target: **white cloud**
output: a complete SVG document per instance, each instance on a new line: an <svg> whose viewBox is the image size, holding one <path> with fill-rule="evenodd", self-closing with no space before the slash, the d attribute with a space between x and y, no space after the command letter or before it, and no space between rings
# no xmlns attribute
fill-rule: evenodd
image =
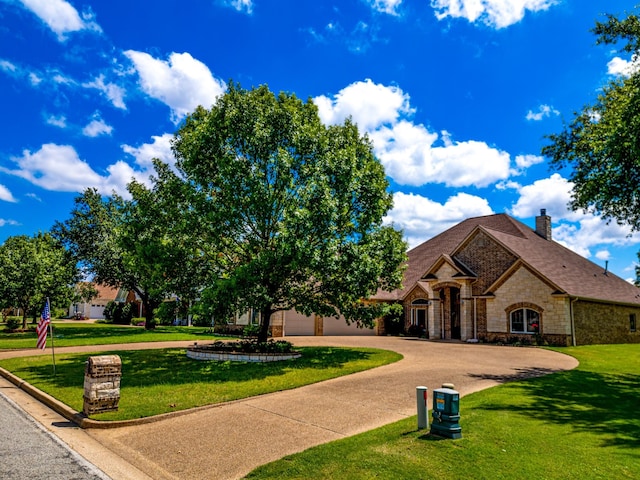
<svg viewBox="0 0 640 480"><path fill-rule="evenodd" d="M552 115L557 116L561 113L550 105L543 104L538 107L538 111L536 112L529 110L525 118L530 121L540 121L544 118L550 117Z"/></svg>
<svg viewBox="0 0 640 480"><path fill-rule="evenodd" d="M127 195L125 185L131 181L135 172L123 162L119 162L106 168L109 175L102 176L95 172L88 163L80 158L74 148L69 145L45 144L38 151L34 152L25 150L21 157L12 158L18 167L12 170L1 166L0 171L20 177L45 190L71 192L81 192L88 188L95 188L105 194L111 194L113 190L122 195Z"/></svg>
<svg viewBox="0 0 640 480"><path fill-rule="evenodd" d="M0 59L0 69L7 73L11 74L15 74L16 73L18 69L17 69L16 65L9 61L4 59Z"/></svg>
<svg viewBox="0 0 640 480"><path fill-rule="evenodd" d="M434 146L439 137L437 133L430 132L422 125L416 125L406 121L402 121L391 127L383 127L370 134L374 144L375 152L385 167L387 174L400 184L418 186L428 183L441 183L453 187L471 186L485 187L494 182L505 179L510 175L510 158L508 153L489 147L486 143L477 141L451 142L448 136L443 137L445 146Z"/></svg>
<svg viewBox="0 0 640 480"><path fill-rule="evenodd" d="M600 217L590 214L581 214L582 218L576 223L561 223L553 228L553 236L554 240L581 255L587 258L591 257L591 249L596 248L602 249L602 245L623 247L640 243L640 234L637 233L631 234L631 229L627 226L619 225L614 222L608 224ZM599 259L604 259L600 255Z"/></svg>
<svg viewBox="0 0 640 480"><path fill-rule="evenodd" d="M600 251L596 252L595 257L600 260L609 260L611 257L611 255L609 251L605 249L603 250L598 250Z"/></svg>
<svg viewBox="0 0 640 480"><path fill-rule="evenodd" d="M638 57L634 57L630 62L619 57L616 57L607 63L608 74L617 76L621 76L628 77L636 73L640 70L640 60Z"/></svg>
<svg viewBox="0 0 640 480"><path fill-rule="evenodd" d="M88 13L81 16L75 8L65 0L20 0L23 5L41 19L53 32L57 34L59 40L64 41L68 33L86 30L101 31L100 27L93 19L93 15Z"/></svg>
<svg viewBox="0 0 640 480"><path fill-rule="evenodd" d="M67 126L67 120L65 116L63 115L58 116L52 115L50 115L45 118L45 122L49 125L51 125L60 128L66 128Z"/></svg>
<svg viewBox="0 0 640 480"><path fill-rule="evenodd" d="M621 226L612 221L609 225L598 216L580 211L571 211L568 206L571 199L573 184L556 172L549 178L537 180L533 184L519 187L518 192L520 196L517 201L512 207L510 213L514 216L520 218L530 218L538 215L541 208L545 208L554 225L552 235L554 240L581 255L587 258L591 256L591 249L597 247L604 252L603 246L615 245L620 246L634 244L640 242L640 234L634 234L630 236L631 231L628 226Z"/></svg>
<svg viewBox="0 0 640 480"><path fill-rule="evenodd" d="M252 14L253 10L253 0L225 0L224 4L232 8L233 8L239 12L245 12L248 14Z"/></svg>
<svg viewBox="0 0 640 480"><path fill-rule="evenodd" d="M515 161L517 167L521 169L525 169L530 167L530 166L544 162L544 157L541 156L528 154L529 155L520 155L516 156Z"/></svg>
<svg viewBox="0 0 640 480"><path fill-rule="evenodd" d="M123 151L135 158L135 163L140 166L143 170L151 170L153 167L152 159L156 158L172 166L175 164L175 157L172 151L171 146L172 134L166 133L161 136L152 136L153 142L142 145L138 147L134 147L127 145L122 145Z"/></svg>
<svg viewBox="0 0 640 480"><path fill-rule="evenodd" d="M96 137L102 135L112 135L113 127L107 124L102 119L97 113L91 122L84 127L82 131L85 136L90 137Z"/></svg>
<svg viewBox="0 0 640 480"><path fill-rule="evenodd" d="M519 218L528 218L538 215L541 208L545 208L550 216L556 220L565 220L574 221L581 217L579 213L573 212L569 209L568 205L571 200L571 192L574 185L559 174L555 172L551 177L537 180L532 184L520 187L519 192L519 197L517 201L510 210L512 215Z"/></svg>
<svg viewBox="0 0 640 480"><path fill-rule="evenodd" d="M209 108L226 89L226 84L222 81L213 77L208 67L203 63L195 59L188 53L171 53L167 61L159 60L144 52L129 50L124 53L133 63L139 75L141 88L148 95L163 102L171 108L173 121L177 123L199 105Z"/></svg>
<svg viewBox="0 0 640 480"><path fill-rule="evenodd" d="M38 74L34 72L30 72L28 75L29 82L33 85L31 86L37 87L43 80Z"/></svg>
<svg viewBox="0 0 640 480"><path fill-rule="evenodd" d="M398 15L397 9L401 4L403 0L367 0L367 2L376 11L392 15Z"/></svg>
<svg viewBox="0 0 640 480"><path fill-rule="evenodd" d="M9 220L1 218L0 219L0 227L2 227L6 225L11 225L15 226L20 224L19 223L13 220Z"/></svg>
<svg viewBox="0 0 640 480"><path fill-rule="evenodd" d="M9 189L5 186L1 184L0 185L0 200L12 203L16 203L17 201L13 196Z"/></svg>
<svg viewBox="0 0 640 480"><path fill-rule="evenodd" d="M447 17L467 19L471 23L481 22L495 29L504 28L519 22L523 19L527 11L535 12L545 10L558 2L558 0L431 0L431 7L435 9L436 17L441 20Z"/></svg>
<svg viewBox="0 0 640 480"><path fill-rule="evenodd" d="M406 239L411 248L431 238L467 218L494 214L486 199L464 193L460 193L448 198L446 202L442 204L420 195L399 192L394 194L394 207L388 213L384 220L386 224L393 224L403 230Z"/></svg>
<svg viewBox="0 0 640 480"><path fill-rule="evenodd" d="M91 82L87 82L81 85L84 87L98 90L107 97L114 107L121 109L126 110L126 105L124 101L125 94L125 90L121 87L113 83L105 83L105 77L102 73Z"/></svg>
<svg viewBox="0 0 640 480"><path fill-rule="evenodd" d="M413 123L410 118L415 112L410 106L409 97L399 87L374 84L370 79L363 82L356 82L341 90L333 99L323 96L314 98L322 121L326 124L336 124L351 116L358 126L368 134L373 143L375 152L385 167L387 174L400 184L417 186L429 183L441 183L452 187L470 186L485 187L497 181L506 179L510 173L510 157L508 153L489 146L485 143L473 140L454 142L447 131L440 135L427 129L424 125ZM435 145L439 139L444 146Z"/></svg>
<svg viewBox="0 0 640 480"><path fill-rule="evenodd" d="M312 99L318 108L322 122L329 125L342 123L350 115L362 130L370 131L384 124L395 123L403 115L408 115L414 113L409 104L409 96L396 86L385 86L381 84L374 84L369 78L362 82L356 82L344 88L331 99L323 95Z"/></svg>

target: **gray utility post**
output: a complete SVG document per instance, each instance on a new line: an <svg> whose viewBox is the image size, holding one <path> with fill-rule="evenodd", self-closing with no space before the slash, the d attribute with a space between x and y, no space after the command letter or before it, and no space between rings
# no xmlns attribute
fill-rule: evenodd
<svg viewBox="0 0 640 480"><path fill-rule="evenodd" d="M425 429L429 428L429 425L427 412L428 408L427 397L428 388L424 386L417 386L416 389L417 413L418 419L418 429Z"/></svg>

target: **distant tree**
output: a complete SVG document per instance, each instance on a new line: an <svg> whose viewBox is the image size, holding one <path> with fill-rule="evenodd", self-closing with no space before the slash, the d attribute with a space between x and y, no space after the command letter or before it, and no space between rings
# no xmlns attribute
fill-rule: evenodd
<svg viewBox="0 0 640 480"><path fill-rule="evenodd" d="M40 233L32 237L26 236L16 236L8 238L0 248L0 295L3 305L15 307L21 309L23 315L22 328L27 329L27 319L31 315L35 320L44 306L46 298L50 298L51 308L55 306L67 308L74 297L74 287L79 278L79 272L73 259L60 243L48 233Z"/></svg>
<svg viewBox="0 0 640 480"><path fill-rule="evenodd" d="M568 126L560 133L546 136L552 142L542 148L542 153L551 158L551 165L557 169L568 167L571 171L570 179L574 184L572 200L570 206L575 210L581 209L599 214L620 224L628 224L635 230L640 229L640 72L634 71L627 77L613 79L604 87L594 103L585 105ZM623 42L622 50L631 53L633 62L639 61L640 33L640 20L635 14L621 20L610 14L605 22L597 22L593 31L598 37L595 43L608 45Z"/></svg>
<svg viewBox="0 0 640 480"><path fill-rule="evenodd" d="M149 329L153 328L153 311L170 292L171 288L162 261L165 251L163 244L165 236L155 236L153 231L146 229L160 219L146 217L146 212L139 208L137 203L116 195L104 198L94 189L87 189L83 194L75 199L75 206L68 221L57 223L54 227L55 234L71 252L85 271L87 276L92 276L95 282L117 288L124 288L136 292L145 307L145 328Z"/></svg>
<svg viewBox="0 0 640 480"><path fill-rule="evenodd" d="M406 247L400 232L390 226L384 226L382 220L392 205L392 195L382 166L373 154L371 142L359 134L357 126L349 120L340 125L326 127L320 122L316 106L285 93L274 95L265 85L248 91L233 83L210 110L200 107L186 119L173 141L178 173L158 164L159 178L155 189L159 191L180 192L181 218L199 246L202 260L208 262L208 278L201 296L217 306L217 311L240 311L251 308L260 311L259 341L266 341L272 313L293 308L302 313L329 316L344 315L347 320L368 327L384 311L384 306L368 304L365 300L379 289L394 289L401 284Z"/></svg>

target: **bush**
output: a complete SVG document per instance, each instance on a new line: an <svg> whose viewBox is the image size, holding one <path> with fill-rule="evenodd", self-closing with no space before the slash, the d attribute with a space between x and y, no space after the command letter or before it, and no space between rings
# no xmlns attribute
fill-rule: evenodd
<svg viewBox="0 0 640 480"><path fill-rule="evenodd" d="M160 325L172 325L176 317L177 309L177 302L173 301L162 302L154 312L154 317Z"/></svg>
<svg viewBox="0 0 640 480"><path fill-rule="evenodd" d="M217 341L205 348L215 351L245 353L276 353L281 354L293 352L293 346L291 342L281 340L277 341L270 340L266 342L258 342L251 340L242 340L231 342Z"/></svg>
<svg viewBox="0 0 640 480"><path fill-rule="evenodd" d="M240 325L230 324L225 323L223 324L216 323L214 327L214 333L224 335L242 336L244 329L244 327Z"/></svg>
<svg viewBox="0 0 640 480"><path fill-rule="evenodd" d="M418 337L422 337L426 336L426 334L425 330L417 325L411 325L407 328L407 332L406 332L408 336Z"/></svg>
<svg viewBox="0 0 640 480"><path fill-rule="evenodd" d="M259 333L260 326L257 324L250 324L243 328L243 336L246 337L252 338L253 337L257 337Z"/></svg>
<svg viewBox="0 0 640 480"><path fill-rule="evenodd" d="M126 325L130 325L133 315L133 306L129 303L123 303L111 301L105 306L104 313L105 318L115 324Z"/></svg>
<svg viewBox="0 0 640 480"><path fill-rule="evenodd" d="M6 325L8 330L12 331L16 330L20 327L21 323L21 321L16 317L8 317L7 320Z"/></svg>

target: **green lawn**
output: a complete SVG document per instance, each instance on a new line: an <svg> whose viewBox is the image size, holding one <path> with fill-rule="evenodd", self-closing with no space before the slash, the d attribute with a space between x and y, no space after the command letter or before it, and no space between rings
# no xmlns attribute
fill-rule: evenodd
<svg viewBox="0 0 640 480"><path fill-rule="evenodd" d="M211 362L188 359L184 349L169 349L134 351L104 352L99 354L118 354L122 361L121 398L118 411L92 415L95 420L121 420L145 417L177 410L218 403L301 386L380 366L400 360L402 356L394 352L375 349L359 349L328 347L299 348L303 355L300 359L260 364L235 362ZM0 366L61 401L77 411L82 411L85 361L90 354L56 354L56 376L52 374L52 356L44 356L8 359L0 361Z"/></svg>
<svg viewBox="0 0 640 480"><path fill-rule="evenodd" d="M219 337L206 333L207 327L201 327L159 326L152 330L146 330L142 327L92 323L53 322L54 340L54 347L89 345L98 345L143 342L150 342L188 340L211 340ZM9 333L5 330L0 330L0 350L7 349L15 349L36 348L36 335L34 330L26 332L14 333ZM49 335L46 346L51 346L51 339Z"/></svg>
<svg viewBox="0 0 640 480"><path fill-rule="evenodd" d="M247 477L253 479L410 479L640 479L640 345L604 345L559 349L564 353L575 356L581 363L575 370L503 385L463 397L461 401L461 422L463 438L458 440L439 439L417 429L416 417L347 439L319 446L261 467Z"/></svg>

